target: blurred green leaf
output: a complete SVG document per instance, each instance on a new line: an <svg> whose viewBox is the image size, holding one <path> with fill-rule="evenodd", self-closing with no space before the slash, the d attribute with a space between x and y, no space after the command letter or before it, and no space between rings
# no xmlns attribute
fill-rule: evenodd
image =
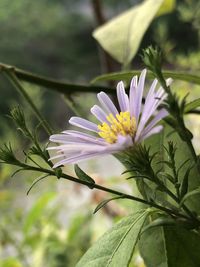
<svg viewBox="0 0 200 267"><path fill-rule="evenodd" d="M185 109L185 111L186 113L192 110L194 110L199 107L200 107L200 98L196 99L195 100L191 102L186 104Z"/></svg>
<svg viewBox="0 0 200 267"><path fill-rule="evenodd" d="M135 55L138 49L144 34L158 11L160 7L164 0L146 0L141 4L136 6L114 18L107 23L100 27L95 30L93 34L94 37L107 52L114 58L121 63L127 65L132 59Z"/></svg>
<svg viewBox="0 0 200 267"><path fill-rule="evenodd" d="M22 265L18 260L18 259L10 257L11 258L8 258L4 260L0 260L0 266L3 267L22 267Z"/></svg>
<svg viewBox="0 0 200 267"><path fill-rule="evenodd" d="M81 259L75 267L91 267L104 266L115 267L117 266L122 267L127 267L130 261L137 242L142 228L144 224L149 213L147 210L145 212L144 210L138 214L131 215L124 218L111 229L104 234L86 253Z"/></svg>
<svg viewBox="0 0 200 267"><path fill-rule="evenodd" d="M29 234L28 233L31 228L42 215L46 207L51 200L55 197L55 193L51 192L49 193L48 193L39 198L38 200L33 206L28 213L26 218L25 219L23 229L25 234Z"/></svg>
<svg viewBox="0 0 200 267"><path fill-rule="evenodd" d="M139 242L139 246L141 254L144 260L147 267L153 267L157 266L162 267L198 267L200 260L200 248L199 244L200 242L200 238L198 234L194 232L185 229L181 227L169 226L159 227L150 229L142 234Z"/></svg>
<svg viewBox="0 0 200 267"><path fill-rule="evenodd" d="M172 12L175 8L176 4L176 0L164 0L163 4L161 6L156 15L159 16L163 15L164 14Z"/></svg>
<svg viewBox="0 0 200 267"><path fill-rule="evenodd" d="M141 71L133 70L131 71L125 72L121 72L111 73L99 76L95 78L91 81L91 83L95 83L104 81L117 80L124 80L129 83L133 76L136 75L140 75ZM200 85L200 76L195 75L187 73L182 73L180 72L163 70L162 72L165 78L171 78L175 80L179 80L189 82ZM154 78L154 77L153 73L149 71L147 74L147 77L150 78Z"/></svg>

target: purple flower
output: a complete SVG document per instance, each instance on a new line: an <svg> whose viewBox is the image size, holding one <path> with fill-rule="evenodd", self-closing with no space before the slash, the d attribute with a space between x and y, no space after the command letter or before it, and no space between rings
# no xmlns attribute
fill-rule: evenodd
<svg viewBox="0 0 200 267"><path fill-rule="evenodd" d="M158 133L162 130L162 126L156 124L162 119L168 115L168 112L163 108L158 111L157 109L163 102L166 99L167 95L162 87L156 88L158 82L155 78L147 94L144 105L142 107L142 101L146 72L146 70L143 70L138 80L137 76L134 76L131 82L129 96L125 93L124 85L122 81L117 84L117 96L120 108L119 112L112 101L106 93L100 92L97 96L101 106L95 105L91 108L91 113L99 120L99 125L79 117L72 117L69 121L70 124L94 133L94 135L88 134L80 131L66 130L61 133L50 136L50 141L57 143L58 145L48 148L48 150L56 150L56 156L51 157L51 160L56 159L57 162L53 168L70 163L76 163L83 160L106 154L113 154L121 151L133 146L137 143L141 142L148 137L154 134ZM167 83L170 84L172 80L168 78Z"/></svg>

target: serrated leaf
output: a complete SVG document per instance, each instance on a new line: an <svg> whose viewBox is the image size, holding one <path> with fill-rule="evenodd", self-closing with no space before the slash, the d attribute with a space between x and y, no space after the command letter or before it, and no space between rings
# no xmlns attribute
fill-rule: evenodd
<svg viewBox="0 0 200 267"><path fill-rule="evenodd" d="M92 184L95 184L95 181L89 176L76 164L74 166L74 170L76 174L79 179L90 183L90 184L92 185L88 187L93 188L93 185Z"/></svg>
<svg viewBox="0 0 200 267"><path fill-rule="evenodd" d="M144 34L155 16L164 0L147 0L139 5L137 5L125 12L114 18L107 23L101 26L94 31L93 36L108 53L114 58L121 63L127 65L132 59L138 50L139 46Z"/></svg>
<svg viewBox="0 0 200 267"><path fill-rule="evenodd" d="M37 201L30 210L25 219L23 229L25 234L29 234L28 233L31 228L35 223L41 216L42 215L45 208L50 201L55 197L55 193L51 193L53 192L49 193L48 193L39 198Z"/></svg>
<svg viewBox="0 0 200 267"><path fill-rule="evenodd" d="M199 107L200 107L200 98L196 99L195 100L191 102L186 104L184 111L186 113L192 111L190 110L194 110Z"/></svg>
<svg viewBox="0 0 200 267"><path fill-rule="evenodd" d="M200 242L200 238L198 234L194 232L185 229L185 228L178 226L164 226L150 229L144 233L141 237L139 242L140 252L144 260L147 267L198 267L200 260L200 248L199 244Z"/></svg>
<svg viewBox="0 0 200 267"><path fill-rule="evenodd" d="M145 222L148 215L149 215L149 211L143 211L139 214L131 215L124 218L111 229L104 234L85 254L80 260L75 267L117 267L115 266L122 267L127 267L131 259L134 250L138 240L141 230Z"/></svg>
<svg viewBox="0 0 200 267"><path fill-rule="evenodd" d="M99 76L92 80L91 83L95 83L105 81L115 80L119 81L120 80L125 80L129 85L130 81L134 75L140 75L141 71L133 70L132 71L124 72L118 72L106 74ZM163 70L162 72L164 77L167 78L171 78L175 80L179 80L187 82L189 82L200 85L200 76L195 75L187 73L173 71ZM155 77L153 73L149 71L147 74L148 79L149 78L153 78ZM187 104L186 106L186 111L187 109Z"/></svg>

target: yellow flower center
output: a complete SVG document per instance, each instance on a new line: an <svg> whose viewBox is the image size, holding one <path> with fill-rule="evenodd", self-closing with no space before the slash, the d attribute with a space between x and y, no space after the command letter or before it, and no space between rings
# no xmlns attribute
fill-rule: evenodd
<svg viewBox="0 0 200 267"><path fill-rule="evenodd" d="M98 125L98 129L100 130L98 134L103 138L109 143L114 143L117 141L118 135L120 135L124 136L129 135L132 137L134 137L136 132L136 121L135 117L131 117L130 112L126 111L125 112L121 112L114 117L114 115L112 114L110 114L106 117L109 123L104 122L100 125Z"/></svg>

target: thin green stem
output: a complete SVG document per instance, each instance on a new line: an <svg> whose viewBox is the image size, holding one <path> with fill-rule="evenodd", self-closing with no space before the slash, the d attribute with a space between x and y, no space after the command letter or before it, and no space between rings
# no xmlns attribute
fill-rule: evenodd
<svg viewBox="0 0 200 267"><path fill-rule="evenodd" d="M189 220L187 219L191 219L187 216L174 210L161 206L153 202L142 199L125 193L114 190L110 188L105 187L95 183L94 184L74 177L70 176L66 174L62 173L60 177L59 178L67 179L67 180L81 184L87 186L91 189L96 189L113 194L118 196L122 196L124 198L136 201L144 204L150 206L152 206L163 211L172 216L182 217L183 218ZM56 176L55 172L51 170L43 168L40 168L24 164L24 169L34 171L46 173L53 176Z"/></svg>
<svg viewBox="0 0 200 267"><path fill-rule="evenodd" d="M68 94L78 92L82 93L83 92L97 93L102 90L107 93L114 94L115 94L115 89L113 88L109 88L102 86L87 85L77 84L68 83L60 81L32 73L12 66L0 63L0 71L4 72L4 71L8 70L12 70L18 79L47 88L53 91L63 94Z"/></svg>
<svg viewBox="0 0 200 267"><path fill-rule="evenodd" d="M25 99L30 106L34 112L39 121L44 129L47 133L49 135L53 134L51 128L47 122L43 117L32 100L27 93L23 87L15 74L12 69L6 69L6 71L4 72L6 76L14 86L17 90Z"/></svg>

